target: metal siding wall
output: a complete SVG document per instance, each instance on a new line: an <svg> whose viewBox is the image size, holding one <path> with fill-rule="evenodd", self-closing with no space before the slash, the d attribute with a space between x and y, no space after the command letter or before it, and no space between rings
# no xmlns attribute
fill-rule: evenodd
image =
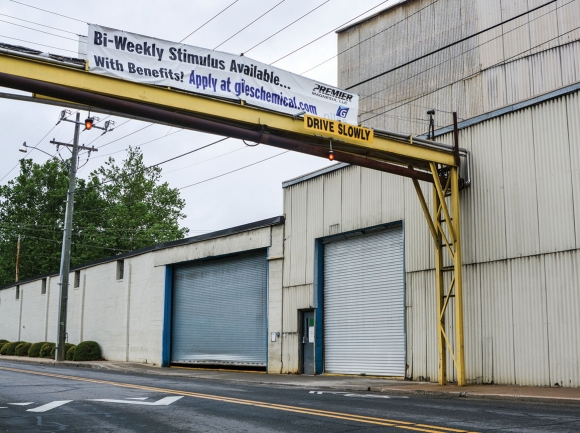
<svg viewBox="0 0 580 433"><path fill-rule="evenodd" d="M381 201L382 195L382 172L365 168L361 168L360 197L360 201L361 227L370 227L381 224L382 220L382 205Z"/></svg>
<svg viewBox="0 0 580 433"><path fill-rule="evenodd" d="M216 260L195 262L191 264L175 267L173 285L171 348L171 362L232 363L267 365L267 263L265 250Z"/></svg>
<svg viewBox="0 0 580 433"><path fill-rule="evenodd" d="M324 175L324 236L326 236L342 232L341 226L342 204L342 177L343 169Z"/></svg>
<svg viewBox="0 0 580 433"><path fill-rule="evenodd" d="M547 323L546 298L546 283L544 267L544 258L539 256L510 260L511 279L513 298L514 342L515 364L515 381L517 385L550 386L549 371Z"/></svg>
<svg viewBox="0 0 580 433"><path fill-rule="evenodd" d="M403 177L394 175L389 173L381 173L381 180L382 184L381 191L381 222L390 222L402 220L404 219L405 207L405 180ZM418 200L417 196L408 198Z"/></svg>
<svg viewBox="0 0 580 433"><path fill-rule="evenodd" d="M482 366L484 383L515 384L514 359L514 344L513 305L511 269L507 261L485 263L480 265L482 333Z"/></svg>
<svg viewBox="0 0 580 433"><path fill-rule="evenodd" d="M324 178L318 177L307 183L307 195L306 246L306 267L305 284L313 284L314 280L314 263L316 259L314 255L315 239L324 236Z"/></svg>
<svg viewBox="0 0 580 433"><path fill-rule="evenodd" d="M534 139L532 127L532 109L527 109L503 116L501 122L502 160L503 158L507 254L509 258L531 255L539 253L539 231L536 171L529 168L535 166L534 157Z"/></svg>
<svg viewBox="0 0 580 433"><path fill-rule="evenodd" d="M580 161L580 122L577 120L580 119L580 93L577 92L566 97L568 136L568 141L570 156L570 160L574 162L571 166L571 177L573 196L574 219L575 235L575 248L580 248L580 165L576 162Z"/></svg>
<svg viewBox="0 0 580 433"><path fill-rule="evenodd" d="M342 170L342 195L341 199L342 205L342 212L341 231L344 232L351 231L360 228L360 217L361 213L360 202L360 190L361 186L360 182L361 174L361 168L357 166L349 166Z"/></svg>
<svg viewBox="0 0 580 433"><path fill-rule="evenodd" d="M482 312L480 270L480 265L463 266L464 296L464 344L466 368L466 379L468 383L483 383L482 364L483 355L482 350ZM450 302L455 301L452 298Z"/></svg>
<svg viewBox="0 0 580 433"><path fill-rule="evenodd" d="M580 293L578 289L578 282L580 278L580 252L576 251L545 255L547 302L548 332L550 371L550 386L580 387Z"/></svg>
<svg viewBox="0 0 580 433"><path fill-rule="evenodd" d="M566 105L563 97L557 100L550 101L532 108L535 157L535 167L537 174L538 206L540 233L540 252L545 253L559 251L575 248L574 212L570 163L570 153L568 139Z"/></svg>
<svg viewBox="0 0 580 433"><path fill-rule="evenodd" d="M405 267L407 272L410 272L432 268L434 267L433 256L432 238L430 233L418 198L411 180L406 178L404 180L404 193L408 198L405 202L404 214L405 226ZM432 203L432 184L420 181L420 183L425 199L428 204Z"/></svg>
<svg viewBox="0 0 580 433"><path fill-rule="evenodd" d="M290 261L292 265L289 276L289 286L305 284L306 280L307 230L307 195L308 191L306 183L301 183L292 186L292 218L291 222L292 226L290 240Z"/></svg>
<svg viewBox="0 0 580 433"><path fill-rule="evenodd" d="M283 276L283 286L290 286L290 271L292 266L291 257L291 243L293 211L292 206L292 187L283 189L284 211L285 218L284 231L283 253L284 257Z"/></svg>
<svg viewBox="0 0 580 433"><path fill-rule="evenodd" d="M502 259L506 259L505 218L503 171L501 156L502 152L502 147L500 125L500 119L496 118L474 126L472 132L472 174L474 180L469 192L474 198L474 213L478 216L477 220L476 243L477 248L475 258L476 263Z"/></svg>

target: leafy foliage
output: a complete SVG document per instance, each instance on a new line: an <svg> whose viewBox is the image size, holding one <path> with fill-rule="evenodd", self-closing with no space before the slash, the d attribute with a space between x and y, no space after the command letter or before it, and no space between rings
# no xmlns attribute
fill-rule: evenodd
<svg viewBox="0 0 580 433"><path fill-rule="evenodd" d="M51 356L51 353L56 346L56 343L49 342L45 342L42 346L40 351L39 354L41 358L53 358L53 356Z"/></svg>
<svg viewBox="0 0 580 433"><path fill-rule="evenodd" d="M45 342L38 342L32 344L29 349L28 354L29 357L39 357L40 355L40 351Z"/></svg>
<svg viewBox="0 0 580 433"><path fill-rule="evenodd" d="M66 360L69 361L73 361L76 347L74 344L73 346L68 349L66 353Z"/></svg>
<svg viewBox="0 0 580 433"><path fill-rule="evenodd" d="M90 173L87 179L77 178L74 207L71 267L156 244L182 238L187 235L188 229L179 226L179 221L185 217L181 210L186 206L177 189L173 189L165 182L161 182L161 167L145 167L142 153L139 148L129 150L127 157L119 166L112 157L101 167ZM20 162L20 174L5 185L0 186L0 285L14 282L17 236L21 235L20 279L51 273L59 269L68 182L68 168L63 161L52 159L41 165L24 158Z"/></svg>
<svg viewBox="0 0 580 433"><path fill-rule="evenodd" d="M25 342L21 341L16 341L18 342L13 342L5 344L2 348L2 354L4 355L11 356L15 356L15 352L18 345Z"/></svg>
<svg viewBox="0 0 580 433"><path fill-rule="evenodd" d="M0 355L7 355L7 352L11 344L10 342L6 342L8 343L4 343L0 349Z"/></svg>
<svg viewBox="0 0 580 433"><path fill-rule="evenodd" d="M31 347L31 343L25 342L23 342L16 347L15 351L15 355L18 356L28 356L28 352L30 347Z"/></svg>
<svg viewBox="0 0 580 433"><path fill-rule="evenodd" d="M80 343L76 347L74 354L73 361L97 361L102 359L101 355L101 351L100 347L97 342L93 341L85 341Z"/></svg>

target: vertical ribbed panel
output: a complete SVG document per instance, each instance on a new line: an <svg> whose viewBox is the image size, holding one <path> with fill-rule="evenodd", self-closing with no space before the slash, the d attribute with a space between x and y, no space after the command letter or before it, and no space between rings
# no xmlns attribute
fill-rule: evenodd
<svg viewBox="0 0 580 433"><path fill-rule="evenodd" d="M574 42L561 47L560 50L561 55L562 81L562 85L566 86L580 81L580 42ZM575 0L573 3L578 4Z"/></svg>
<svg viewBox="0 0 580 433"><path fill-rule="evenodd" d="M560 55L560 50L549 50L547 51L543 51L531 57L530 60L533 81L533 96L539 95L562 86L562 79Z"/></svg>
<svg viewBox="0 0 580 433"><path fill-rule="evenodd" d="M507 260L498 262L480 264L481 294L482 340L482 367L484 375L484 383L515 384L514 357L513 302L510 269Z"/></svg>
<svg viewBox="0 0 580 433"><path fill-rule="evenodd" d="M425 322L423 326L425 335L426 345L426 362L427 376L432 381L438 381L438 351L437 332L438 328L437 321L436 292L435 283L435 271L424 271L425 299Z"/></svg>
<svg viewBox="0 0 580 433"><path fill-rule="evenodd" d="M569 142L570 160L574 162L571 165L571 176L573 196L574 212L575 240L575 248L580 248L580 167L577 163L580 159L580 122L577 121L580 119L580 93L577 92L566 97L567 115L567 122L569 138Z"/></svg>
<svg viewBox="0 0 580 433"><path fill-rule="evenodd" d="M324 236L324 180L321 176L312 180L306 184L308 189L307 194L307 213L306 228L307 232L306 237L306 271L305 280L306 284L312 284L314 280L314 264L316 259L314 255L315 239Z"/></svg>
<svg viewBox="0 0 580 433"><path fill-rule="evenodd" d="M556 11L557 6L562 6L557 3L551 4L533 12L528 15L529 21L528 27L529 31L530 45L532 50L525 54L535 53L539 51L555 47L559 44L558 39L559 34L558 21L558 17ZM527 0L529 9L544 5L547 2L544 0Z"/></svg>
<svg viewBox="0 0 580 433"><path fill-rule="evenodd" d="M482 70L496 64L504 59L503 48L503 42L501 36L503 28L499 27L486 32L477 37L477 42L480 46L479 51L479 57ZM477 30L480 31L485 29L502 21L501 13L502 9L501 4L503 0L477 0Z"/></svg>
<svg viewBox="0 0 580 433"><path fill-rule="evenodd" d="M292 187L283 189L284 211L285 218L284 241L284 252L283 281L283 286L287 286L290 285L290 271L292 263L291 262L291 246L292 224Z"/></svg>
<svg viewBox="0 0 580 433"><path fill-rule="evenodd" d="M532 115L531 108L503 116L501 126L502 153L504 172L504 183L507 253L509 258L535 254L539 254L539 233L536 171L529 168L535 166L534 155L534 140L532 128Z"/></svg>
<svg viewBox="0 0 580 433"><path fill-rule="evenodd" d="M412 181L406 178L404 180L404 195L409 198L405 202L405 212L404 216L405 224L405 263L406 271L409 272L433 268L432 260L433 254L432 237L429 231L424 214L423 212ZM432 184L419 181L428 206L432 207Z"/></svg>
<svg viewBox="0 0 580 433"><path fill-rule="evenodd" d="M408 310L410 314L407 319L407 347L412 346L407 351L407 361L410 367L411 376L413 380L430 380L427 377L427 354L426 317L426 295L425 272L413 272L406 274L406 296L411 306Z"/></svg>
<svg viewBox="0 0 580 433"><path fill-rule="evenodd" d="M485 70L481 73L482 78L481 82L482 88L482 106L483 112L488 112L507 105L507 88L505 71L503 67L498 67Z"/></svg>
<svg viewBox="0 0 580 433"><path fill-rule="evenodd" d="M341 227L343 232L354 230L361 227L360 222L361 209L360 204L360 188L361 168L357 166L350 166L342 169L342 218Z"/></svg>
<svg viewBox="0 0 580 433"><path fill-rule="evenodd" d="M574 212L570 160L570 147L568 143L568 135L565 99L561 98L532 107L535 158L535 167L537 174L538 206L540 233L540 250L544 253L571 249L575 247Z"/></svg>
<svg viewBox="0 0 580 433"><path fill-rule="evenodd" d="M456 353L456 329L455 325L456 321L455 306L454 298L451 298L446 309L445 316L446 320L445 323L445 331L451 347L454 353ZM446 343L447 353L447 378L449 382L457 382L457 371L447 344ZM451 279L451 273L445 273L443 278L445 290L447 293Z"/></svg>
<svg viewBox="0 0 580 433"><path fill-rule="evenodd" d="M343 170L338 170L324 176L324 236L335 234L341 232L342 196L342 176Z"/></svg>
<svg viewBox="0 0 580 433"><path fill-rule="evenodd" d="M382 172L365 168L361 168L360 198L361 198L360 206L361 222L361 227L369 227L378 225L382 222L381 213L382 205L381 201L382 179Z"/></svg>
<svg viewBox="0 0 580 433"><path fill-rule="evenodd" d="M405 197L404 184L405 180L403 177L394 175L389 173L381 173L382 189L382 195L381 202L382 206L381 215L381 221L386 223L387 222L399 221L404 219L405 205ZM409 200L418 200L415 193L415 197L409 197Z"/></svg>
<svg viewBox="0 0 580 433"><path fill-rule="evenodd" d="M580 4L576 1L562 0L558 0L557 4L558 8L557 14L558 18L558 28L560 36L558 40L558 44L565 44L579 39L580 35L580 29L578 29L578 22L580 22ZM576 61L580 60L577 57Z"/></svg>
<svg viewBox="0 0 580 433"><path fill-rule="evenodd" d="M311 308L312 290L312 285L307 285L287 287L283 288L283 329L285 333L298 333L298 310L303 309Z"/></svg>
<svg viewBox="0 0 580 433"><path fill-rule="evenodd" d="M481 289L479 265L463 266L464 328L465 374L467 383L483 383L482 370L482 314Z"/></svg>
<svg viewBox="0 0 580 433"><path fill-rule="evenodd" d="M517 102L531 98L533 96L532 85L532 76L530 72L531 67L529 58L522 58L506 64L504 68L504 72L506 77L506 104L513 104Z"/></svg>
<svg viewBox="0 0 580 433"><path fill-rule="evenodd" d="M476 249L476 262L482 262L506 258L505 221L503 170L501 157L502 153L502 147L500 127L500 119L496 118L474 126L472 130L472 167L473 181L469 192L474 198L474 211L477 216Z"/></svg>
<svg viewBox="0 0 580 433"><path fill-rule="evenodd" d="M306 284L306 264L307 244L306 240L307 208L307 201L308 183L301 183L292 186L292 212L290 244L291 244L290 253L290 262L291 264L289 286Z"/></svg>
<svg viewBox="0 0 580 433"><path fill-rule="evenodd" d="M503 35L504 53L506 59L510 58L530 49L530 34L529 25L525 25L530 22L527 14L502 26ZM502 0L501 6L502 13L501 22L528 11L528 0Z"/></svg>
<svg viewBox="0 0 580 433"><path fill-rule="evenodd" d="M544 268L544 260L542 256L540 256L510 260L513 298L515 371L516 384L523 385L545 386L550 384L549 375L549 359L548 348L546 298L546 284Z"/></svg>
<svg viewBox="0 0 580 433"><path fill-rule="evenodd" d="M576 251L553 254L545 256L549 350L550 370L550 386L580 387L580 292L578 288L578 282L580 278L580 252Z"/></svg>
<svg viewBox="0 0 580 433"><path fill-rule="evenodd" d="M174 273L171 331L171 362L227 363L267 365L267 267L266 254L264 250L220 259L195 262L175 268Z"/></svg>
<svg viewBox="0 0 580 433"><path fill-rule="evenodd" d="M282 348L282 364L283 366L282 373L291 373L295 374L299 372L299 360L298 353L299 347L298 343L299 341L299 337L298 333L292 333L288 334L284 333L281 340ZM297 317L295 320L298 321Z"/></svg>

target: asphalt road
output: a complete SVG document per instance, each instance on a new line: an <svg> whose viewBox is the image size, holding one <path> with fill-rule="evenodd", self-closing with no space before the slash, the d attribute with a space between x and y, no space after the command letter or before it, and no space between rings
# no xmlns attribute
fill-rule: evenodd
<svg viewBox="0 0 580 433"><path fill-rule="evenodd" d="M482 400L455 397L407 396L359 392L344 392L265 385L249 385L222 381L108 372L96 370L0 362L0 432L296 432L441 432L450 433L473 432L580 432L580 407L576 405L550 404L514 401Z"/></svg>

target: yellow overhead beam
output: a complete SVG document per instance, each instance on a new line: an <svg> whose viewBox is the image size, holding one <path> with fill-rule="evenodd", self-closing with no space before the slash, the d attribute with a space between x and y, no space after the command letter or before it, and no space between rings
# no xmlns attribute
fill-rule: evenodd
<svg viewBox="0 0 580 433"><path fill-rule="evenodd" d="M317 131L306 129L303 119L234 102L200 96L170 88L166 88L127 81L95 74L82 70L53 63L0 53L0 72L13 75L134 102L139 102L173 111L193 114L219 121L250 126L267 125L268 129L299 136L306 142L319 140L323 138L346 144L350 153L366 156L371 152L387 153L401 159L429 162L452 166L455 164L453 152L382 137L375 135L373 141L362 143L356 139L345 136L340 138Z"/></svg>

